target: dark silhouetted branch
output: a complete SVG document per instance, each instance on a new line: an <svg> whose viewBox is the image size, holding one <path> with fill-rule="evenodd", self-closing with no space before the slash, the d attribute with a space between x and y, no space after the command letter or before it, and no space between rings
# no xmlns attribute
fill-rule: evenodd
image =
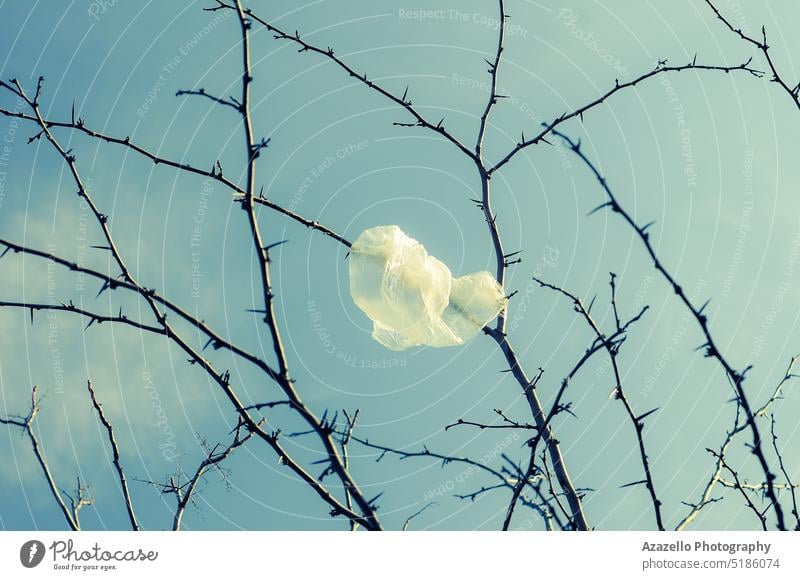
<svg viewBox="0 0 800 580"><path fill-rule="evenodd" d="M636 434L642 467L645 475L644 483L650 495L656 521L659 530L664 531L664 527L661 510L662 502L658 499L653 480L651 468L643 437L644 426L643 421L644 416L635 413L625 392L623 386L617 358L619 350L626 338L617 313L615 276L612 272L610 280L612 309L615 317L617 339L613 340L607 338L580 299L576 296L560 287L545 282L535 277L533 279L543 287L553 290L568 298L572 301L575 311L584 319L596 336L597 340L607 352L613 369L615 382L614 397L621 401L632 424Z"/></svg>
<svg viewBox="0 0 800 580"><path fill-rule="evenodd" d="M771 81L778 84L789 96L797 109L800 110L800 83L792 85L786 82L778 70L769 51L770 47L767 41L766 28L762 26L761 31L762 35L760 40L746 34L739 28L734 27L729 20L725 18L713 3L709 0L705 0L706 4L711 8L715 15L731 32L735 33L738 37L756 47L763 55L767 63L772 74Z"/></svg>
<svg viewBox="0 0 800 580"><path fill-rule="evenodd" d="M236 112L241 112L242 104L231 95L228 99L217 97L206 92L204 88L200 88L196 90L178 90L175 96L200 96L220 105L233 108Z"/></svg>
<svg viewBox="0 0 800 580"><path fill-rule="evenodd" d="M667 66L665 61L660 61L653 70L643 74L630 81L621 83L617 79L614 86L598 98L570 112L565 112L548 124L543 125L543 129L533 137L528 139L523 138L511 151L494 165L487 169L490 176L511 160L517 153L530 146L545 142L548 135L552 134L554 129L566 121L577 118L583 118L584 114L602 104L610 97L626 89L631 88L648 79L664 73L690 70L707 71L717 71L727 73L738 71L746 72L757 77L763 76L763 72L750 66L751 58L743 63L733 66L699 65L694 61L685 65L675 66Z"/></svg>
<svg viewBox="0 0 800 580"><path fill-rule="evenodd" d="M124 499L129 520L133 531L139 531L139 526L135 514L125 474L121 464L119 447L114 433L112 425L105 414L93 388L91 381L87 381L87 387L89 391L93 407L97 413L100 420L107 432L108 438L112 451L113 464L117 473Z"/></svg>
<svg viewBox="0 0 800 580"><path fill-rule="evenodd" d="M791 478L786 469L783 458L783 455L778 446L777 440L778 438L775 429L775 418L773 413L770 417L771 419L771 432L773 448L778 459L780 469L786 481L786 485L790 492L792 503L792 514L796 519L795 531L800 531L800 517L797 504L796 491L797 485L793 483ZM779 484L775 484L776 488Z"/></svg>
<svg viewBox="0 0 800 580"><path fill-rule="evenodd" d="M401 97L396 95L375 82L367 78L366 73L359 73L337 56L331 47L323 48L311 44L305 40L296 32L292 34L281 29L255 14L250 8L245 8L242 12L240 4L228 3L217 0L217 6L206 10L213 11L223 9L236 10L259 24L272 33L275 39L291 41L301 47L299 52L311 52L322 56L334 63L363 85L387 98L407 111L414 118L414 123L395 123L400 126L417 126L426 128L440 135L455 146L471 159L476 159L475 154L471 151L448 131L444 127L443 120L436 123L431 122L421 115L408 98L408 91Z"/></svg>
<svg viewBox="0 0 800 580"><path fill-rule="evenodd" d="M620 215L641 240L656 269L663 277L697 322L707 342L703 346L706 357L716 359L724 371L733 388L745 414L746 421L752 433L752 442L751 451L756 457L764 474L768 487L766 492L775 509L777 525L780 530L785 530L784 514L773 485L775 477L771 470L764 451L760 431L756 422L756 416L751 407L744 389L745 376L750 367L745 368L742 372L736 371L722 354L711 335L707 316L694 306L684 290L667 270L656 254L646 227L639 227L634 219L620 204L604 178L592 161L581 150L579 142L575 142L562 133L553 130L554 134L562 139L587 167L594 176L609 199L607 206L615 213Z"/></svg>

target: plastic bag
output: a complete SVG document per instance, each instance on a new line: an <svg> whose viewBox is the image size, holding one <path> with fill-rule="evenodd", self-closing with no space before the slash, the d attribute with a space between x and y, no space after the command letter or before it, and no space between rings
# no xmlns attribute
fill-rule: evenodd
<svg viewBox="0 0 800 580"><path fill-rule="evenodd" d="M361 233L352 246L349 262L350 292L355 303L373 322L373 338L388 349L399 351L422 345L439 347L463 344L500 313L507 306L503 290L489 272L479 272L454 279L448 267L436 258L429 255L422 244L406 235L397 225L370 228Z"/></svg>

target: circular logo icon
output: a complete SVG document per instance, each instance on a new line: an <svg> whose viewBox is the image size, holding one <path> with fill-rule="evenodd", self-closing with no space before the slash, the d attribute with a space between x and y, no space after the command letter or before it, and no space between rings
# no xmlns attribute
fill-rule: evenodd
<svg viewBox="0 0 800 580"><path fill-rule="evenodd" d="M22 565L27 568L33 568L39 565L42 561L45 555L45 547L43 543L37 540L30 540L23 544L20 550L20 560Z"/></svg>

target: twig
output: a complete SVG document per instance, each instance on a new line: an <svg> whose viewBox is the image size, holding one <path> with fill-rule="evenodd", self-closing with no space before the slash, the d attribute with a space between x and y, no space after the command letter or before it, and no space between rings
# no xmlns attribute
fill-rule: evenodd
<svg viewBox="0 0 800 580"><path fill-rule="evenodd" d="M501 63L501 59L504 48L504 38L507 16L505 12L504 1L499 0L499 19L498 38L494 61L492 62L486 61L489 66L488 71L491 77L488 101L480 118L479 130L475 148L475 154L478 159L482 159L482 148L489 117L494 106L501 97L497 92L498 71Z"/></svg>
<svg viewBox="0 0 800 580"><path fill-rule="evenodd" d="M344 465L345 470L349 470L349 459L348 446L352 437L353 430L359 414L360 409L357 409L351 417L346 410L343 410L346 420L346 425L344 433L340 436L340 442L342 453L343 467ZM352 509L352 499L349 490L345 490L345 499L347 507ZM351 520L350 525L351 531L356 531L358 527L357 523Z"/></svg>
<svg viewBox="0 0 800 580"><path fill-rule="evenodd" d="M72 507L68 507L54 479L32 426L40 409L38 391L38 387L34 386L32 390L30 411L25 418L0 418L0 424L11 425L22 428L28 436L36 458L42 470L51 493L71 530L76 532L81 529L78 515L81 508L92 502L83 496L84 487L78 482L78 488L76 492L76 499L69 496Z"/></svg>
<svg viewBox="0 0 800 580"><path fill-rule="evenodd" d="M800 532L800 516L798 510L796 494L796 489L797 485L793 484L792 480L789 475L785 467L782 454L778 447L777 440L777 435L775 429L775 419L774 414L771 414L771 432L773 448L778 459L781 472L786 480L786 485L790 491L792 503L792 514L795 518L796 522L795 530Z"/></svg>
<svg viewBox="0 0 800 580"><path fill-rule="evenodd" d="M101 422L107 431L108 439L112 449L113 463L116 470L125 502L127 512L130 522L133 531L139 531L139 526L134 512L133 503L130 494L125 474L121 464L119 448L114 433L112 425L105 415L101 405L98 401L94 390L91 381L87 381L87 385L93 406Z"/></svg>
<svg viewBox="0 0 800 580"><path fill-rule="evenodd" d="M258 151L253 135L252 121L250 111L250 90L253 80L250 62L250 30L253 17L250 9L244 9L240 0L235 0L235 5L227 7L236 9L242 36L242 77L241 112L247 158L246 181L241 202L242 209L246 213L252 240L258 258L264 306L264 321L271 335L273 350L278 363L278 384L290 400L294 402L297 411L316 432L324 447L330 463L330 467L337 475L367 521L371 522L367 529L380 529L381 527L374 505L362 493L346 469L330 432L323 428L323 423L314 416L303 404L294 388L280 331L276 320L274 308L274 294L271 283L269 249L264 243L255 211L255 163Z"/></svg>
<svg viewBox="0 0 800 580"><path fill-rule="evenodd" d="M711 475L705 486L698 503L682 502L691 508L687 514L676 527L676 531L681 531L687 528L696 518L704 507L716 501L710 497L717 483L727 487L733 487L733 484L727 485L729 483L722 478L722 468L721 461L717 458ZM755 413L756 418L764 416L774 403L782 397L782 391L785 384L792 379L797 377L792 370L800 355L792 357L782 379L777 385L770 397ZM735 437L747 428L747 423L739 423L741 407L737 399L736 404L736 410L732 428L728 431L717 453L718 457L724 456L729 446ZM762 490L766 488L766 484L759 484ZM750 484L742 484L744 488Z"/></svg>
<svg viewBox="0 0 800 580"><path fill-rule="evenodd" d="M280 40L287 40L300 46L299 52L310 52L318 54L330 60L366 87L380 94L405 109L414 119L414 124L402 123L394 123L401 126L417 126L426 128L440 135L455 146L471 159L475 160L475 154L444 128L443 119L437 123L430 122L418 112L408 97L408 89L403 96L398 96L368 78L365 73L359 73L337 56L331 47L323 48L311 44L304 40L298 32L292 34L281 29L257 15L249 8L242 9L238 1L234 4L230 4L217 0L217 6L206 10L213 11L224 9L234 10L260 24L266 29L273 34L274 38Z"/></svg>
<svg viewBox="0 0 800 580"><path fill-rule="evenodd" d="M350 510L337 499L285 451L279 441L280 430L267 434L245 408L231 386L229 372L221 373L205 358L173 329L149 292L140 292L161 326L159 333L163 333L189 355L189 364L197 364L218 384L245 422L248 428L272 448L280 460L317 493L320 498L331 506L332 517L343 515L356 520L367 529L380 529L378 521L369 515L363 517ZM107 224L108 218L98 210L82 181L75 164L75 156L61 147L54 137L40 114L38 100L30 100L17 81L13 80L17 94L30 106L42 130L41 134L45 135L67 164L79 190L78 195L86 200L102 229L112 256L122 272L121 276L124 281L141 288L127 268L114 242ZM317 431L333 465L338 465L336 472L357 499L357 503L366 505L368 513L374 511L345 471L341 469L339 455L329 433L323 431L318 420L301 402L291 383L278 382L302 418ZM75 307L42 305L34 305L38 308L52 308L75 311ZM91 314L92 322L110 318ZM134 322L140 328L150 331L154 328ZM120 314L118 322L132 323ZM13 305L32 306L22 303L4 303ZM43 79L40 78L37 95Z"/></svg>
<svg viewBox="0 0 800 580"><path fill-rule="evenodd" d="M740 28L736 28L727 20L710 0L705 0L716 16L726 27L740 38L754 46L763 54L772 74L771 81L780 85L783 90L788 94L796 107L800 110L800 82L792 87L782 78L777 69L769 51L770 48L767 42L766 28L763 25L761 29L762 35L761 41L745 34Z"/></svg>
<svg viewBox="0 0 800 580"><path fill-rule="evenodd" d="M240 113L242 104L232 96L227 99L214 96L206 92L204 88L200 88L196 90L178 90L175 96L200 96L208 99L220 105L230 107Z"/></svg>
<svg viewBox="0 0 800 580"><path fill-rule="evenodd" d="M408 528L411 521L422 514L428 509L440 505L436 502L433 501L428 503L416 512L407 518L404 523L402 527L402 531L407 531Z"/></svg>
<svg viewBox="0 0 800 580"><path fill-rule="evenodd" d="M63 122L45 119L44 123L47 128L69 128L80 132L90 137L107 143L121 145L143 156L151 161L156 165L162 165L174 168L185 172L212 179L232 190L234 194L245 195L241 187L223 175L222 170L218 162L209 170L202 169L187 163L179 162L160 156L131 141L129 137L120 138L108 135L88 128L82 120ZM352 244L333 230L317 221L308 219L295 212L265 198L257 197L255 203L267 207L284 215L308 228L318 231L348 247ZM38 123L37 117L17 111L0 108L0 115L31 121ZM19 95L16 89L0 80L0 86L11 90L15 95Z"/></svg>
<svg viewBox="0 0 800 580"><path fill-rule="evenodd" d="M763 531L767 531L767 527L766 518L764 514L770 506L767 507L764 512L759 511L757 507L754 505L747 492L742 486L737 472L725 461L724 456L709 448L705 450L720 461L722 467L729 472L734 479L734 486L741 494L744 497L746 505L755 513L759 520Z"/></svg>
<svg viewBox="0 0 800 580"><path fill-rule="evenodd" d="M162 494L174 495L177 502L176 511L173 519L172 530L178 531L182 530L183 520L186 510L190 504L195 504L194 499L197 494L200 481L204 480L208 472L213 469L222 470L221 464L239 447L245 444L253 435L252 431L247 430L245 421L240 418L238 423L234 430L234 437L232 442L225 446L218 444L210 447L203 441L206 457L200 463L192 476L183 482L183 475L181 471L167 479L166 483L158 483L151 481L138 479L137 481L153 486L160 490ZM259 424L263 424L263 419Z"/></svg>
<svg viewBox="0 0 800 580"><path fill-rule="evenodd" d="M228 339L223 338L204 321L199 319L181 307L162 296L154 289L123 281L98 271L61 258L51 253L33 249L0 238L0 245L16 253L22 253L40 257L65 267L72 271L82 273L97 279L103 283L100 293L108 289L113 290L119 288L130 290L144 297L148 297L175 313L208 338L204 349L210 346L216 350L222 348L226 349L248 361L258 367L274 380L279 375L264 360L234 344Z"/></svg>
<svg viewBox="0 0 800 580"><path fill-rule="evenodd" d="M722 354L711 335L707 316L693 305L683 289L660 261L650 240L647 226L639 227L632 217L620 204L604 178L592 161L581 151L580 144L554 129L552 133L561 138L581 160L593 174L610 200L601 207L607 207L621 216L641 240L656 269L664 278L698 323L706 341L703 346L706 356L717 360L723 369L733 388L745 414L746 421L752 433L752 443L751 450L758 460L768 485L767 494L775 509L778 529L785 530L784 514L773 485L775 477L770 468L763 448L761 435L743 385L746 374L750 367L745 368L743 372L736 371Z"/></svg>
<svg viewBox="0 0 800 580"><path fill-rule="evenodd" d="M619 318L617 314L616 297L615 274L610 274L611 302L614 313L617 334L622 336L612 341L606 337L578 297L560 287L545 282L535 277L532 278L543 287L553 290L571 300L575 310L587 323L608 354L612 367L616 384L614 392L616 398L622 402L629 418L635 430L642 466L645 476L644 482L650 495L658 529L663 532L664 528L661 510L662 502L658 499L653 480L652 472L643 437L644 424L643 419L653 411L649 411L642 415L636 415L625 393L623 386L617 358L619 349L625 338Z"/></svg>
<svg viewBox="0 0 800 580"><path fill-rule="evenodd" d="M628 88L634 87L645 80L667 72L679 72L687 70L695 70L718 71L726 73L737 71L743 71L759 78L764 75L762 71L750 67L751 58L743 63L733 66L699 65L694 62L679 66L666 66L664 61L659 61L655 68L630 81L621 83L617 79L613 87L594 100L570 112L565 112L550 122L534 137L526 139L523 134L522 138L511 151L488 170L490 176L511 160L517 153L530 146L546 141L547 136L554 133L554 129L566 121L576 118L582 118L585 113L604 103L611 96Z"/></svg>
<svg viewBox="0 0 800 580"><path fill-rule="evenodd" d="M109 322L123 324L148 332L156 334L166 334L163 328L145 324L140 322L129 319L126 315L109 316L92 312L76 306L72 302L56 304L51 304L24 302L17 302L0 300L0 307L15 308L19 308L31 311L31 320L33 320L33 312L41 310L70 312L80 315L89 319L90 321L86 328L96 323L100 324L104 322Z"/></svg>

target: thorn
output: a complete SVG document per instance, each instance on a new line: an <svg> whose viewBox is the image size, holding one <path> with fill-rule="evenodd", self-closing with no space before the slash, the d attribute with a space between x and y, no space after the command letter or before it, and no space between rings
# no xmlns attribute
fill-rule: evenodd
<svg viewBox="0 0 800 580"><path fill-rule="evenodd" d="M656 223L656 220L654 220L644 225L640 230L642 233L646 232L646 230Z"/></svg>
<svg viewBox="0 0 800 580"><path fill-rule="evenodd" d="M289 241L288 239L277 242L268 245L263 248L265 252L269 252L271 249L279 246Z"/></svg>
<svg viewBox="0 0 800 580"><path fill-rule="evenodd" d="M636 422L638 423L642 421L645 418L659 410L659 407L657 407L653 409L644 413L636 418Z"/></svg>
<svg viewBox="0 0 800 580"><path fill-rule="evenodd" d="M636 481L620 486L620 489L625 489L623 488L631 487L644 484L645 485L647 484L647 480L638 480L640 481Z"/></svg>
<svg viewBox="0 0 800 580"><path fill-rule="evenodd" d="M95 298L98 298L105 290L109 288L109 286L108 282L104 282L97 294Z"/></svg>
<svg viewBox="0 0 800 580"><path fill-rule="evenodd" d="M612 202L606 202L591 210L587 215L587 217L590 216L604 208L612 205Z"/></svg>

